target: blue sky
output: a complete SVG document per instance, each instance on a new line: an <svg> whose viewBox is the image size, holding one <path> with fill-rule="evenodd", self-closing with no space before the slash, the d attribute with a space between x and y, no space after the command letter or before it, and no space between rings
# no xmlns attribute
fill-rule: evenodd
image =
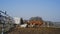
<svg viewBox="0 0 60 34"><path fill-rule="evenodd" d="M43 18L43 20L54 21L60 21L60 0L0 0L0 10L8 11L7 12L8 14L13 17L23 17L23 19L29 19L30 17L39 16Z"/></svg>

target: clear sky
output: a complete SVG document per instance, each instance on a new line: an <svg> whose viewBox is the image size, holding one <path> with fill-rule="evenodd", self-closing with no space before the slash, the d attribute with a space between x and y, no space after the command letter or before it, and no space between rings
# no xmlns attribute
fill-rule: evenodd
<svg viewBox="0 0 60 34"><path fill-rule="evenodd" d="M0 10L4 10L7 11L8 14L13 17L23 17L23 19L29 19L30 17L39 16L43 18L43 20L54 21L60 21L60 0L0 0Z"/></svg>

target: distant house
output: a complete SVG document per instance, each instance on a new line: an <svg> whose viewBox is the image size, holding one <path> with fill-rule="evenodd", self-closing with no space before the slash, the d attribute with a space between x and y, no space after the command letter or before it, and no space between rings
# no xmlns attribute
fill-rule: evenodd
<svg viewBox="0 0 60 34"><path fill-rule="evenodd" d="M40 27L53 27L54 26L53 22L49 21L43 21L43 25Z"/></svg>
<svg viewBox="0 0 60 34"><path fill-rule="evenodd" d="M18 17L14 17L14 18L15 23L13 24L20 24L20 18Z"/></svg>

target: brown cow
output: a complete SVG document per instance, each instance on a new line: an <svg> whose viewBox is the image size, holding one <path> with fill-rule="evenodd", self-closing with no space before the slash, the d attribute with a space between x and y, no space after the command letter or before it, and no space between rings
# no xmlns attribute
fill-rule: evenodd
<svg viewBox="0 0 60 34"><path fill-rule="evenodd" d="M43 22L42 20L31 20L33 21L29 21L28 24L29 25L31 25L38 26L36 25L40 26L44 23Z"/></svg>

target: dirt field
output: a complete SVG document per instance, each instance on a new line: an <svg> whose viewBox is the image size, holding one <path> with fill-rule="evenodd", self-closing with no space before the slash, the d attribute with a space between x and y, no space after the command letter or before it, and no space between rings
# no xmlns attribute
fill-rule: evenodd
<svg viewBox="0 0 60 34"><path fill-rule="evenodd" d="M43 27L39 28L15 28L11 31L7 33L9 34L60 34L60 28L52 28Z"/></svg>

